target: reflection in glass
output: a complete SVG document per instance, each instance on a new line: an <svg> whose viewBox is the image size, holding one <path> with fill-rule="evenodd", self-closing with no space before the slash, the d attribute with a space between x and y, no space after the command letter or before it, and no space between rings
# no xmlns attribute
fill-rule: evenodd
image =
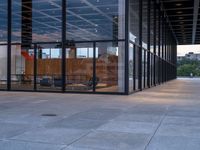
<svg viewBox="0 0 200 150"><path fill-rule="evenodd" d="M66 0L67 4L66 10L67 12L67 20L66 24L67 30L67 37L66 35L67 40L83 41L100 40L111 40L124 39L125 21L125 0Z"/></svg>
<svg viewBox="0 0 200 150"><path fill-rule="evenodd" d="M32 38L33 42L60 42L61 40L62 26L61 28L62 20L62 0L32 0ZM31 0L27 0L29 1Z"/></svg>
<svg viewBox="0 0 200 150"><path fill-rule="evenodd" d="M130 43L129 46L129 92L133 92L134 88L134 45Z"/></svg>

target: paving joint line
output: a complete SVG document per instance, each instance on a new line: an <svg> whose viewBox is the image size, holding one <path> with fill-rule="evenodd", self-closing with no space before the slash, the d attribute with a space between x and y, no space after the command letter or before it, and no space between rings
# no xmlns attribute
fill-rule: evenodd
<svg viewBox="0 0 200 150"><path fill-rule="evenodd" d="M147 148L151 142L158 130L163 122L163 121L167 115L167 111L163 116L158 125L155 131L151 137L149 141L145 147L144 150L147 150Z"/></svg>
<svg viewBox="0 0 200 150"><path fill-rule="evenodd" d="M88 132L77 139L66 145L68 146L66 148L73 144L74 143L85 137L94 131L92 130L88 131Z"/></svg>

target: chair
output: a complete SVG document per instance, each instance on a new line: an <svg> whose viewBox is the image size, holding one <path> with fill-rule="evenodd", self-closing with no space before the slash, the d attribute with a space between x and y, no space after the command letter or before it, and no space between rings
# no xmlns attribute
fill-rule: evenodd
<svg viewBox="0 0 200 150"><path fill-rule="evenodd" d="M43 77L41 81L40 79L40 86L45 86L50 87L52 84L52 82L50 78L45 77L44 79Z"/></svg>
<svg viewBox="0 0 200 150"><path fill-rule="evenodd" d="M54 78L54 86L57 87L62 87L62 79L60 78Z"/></svg>

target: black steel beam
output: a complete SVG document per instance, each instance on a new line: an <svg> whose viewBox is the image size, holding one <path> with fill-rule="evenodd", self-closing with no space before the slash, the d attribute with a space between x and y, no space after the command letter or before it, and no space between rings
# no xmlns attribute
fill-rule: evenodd
<svg viewBox="0 0 200 150"><path fill-rule="evenodd" d="M199 0L194 0L194 6L193 21L193 25L192 40L192 44L195 44L196 35L197 25L198 20L199 8Z"/></svg>

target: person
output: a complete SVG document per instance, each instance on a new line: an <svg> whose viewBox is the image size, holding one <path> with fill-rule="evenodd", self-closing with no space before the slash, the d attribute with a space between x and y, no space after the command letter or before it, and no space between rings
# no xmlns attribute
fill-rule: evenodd
<svg viewBox="0 0 200 150"><path fill-rule="evenodd" d="M193 78L193 73L190 73L190 77Z"/></svg>

